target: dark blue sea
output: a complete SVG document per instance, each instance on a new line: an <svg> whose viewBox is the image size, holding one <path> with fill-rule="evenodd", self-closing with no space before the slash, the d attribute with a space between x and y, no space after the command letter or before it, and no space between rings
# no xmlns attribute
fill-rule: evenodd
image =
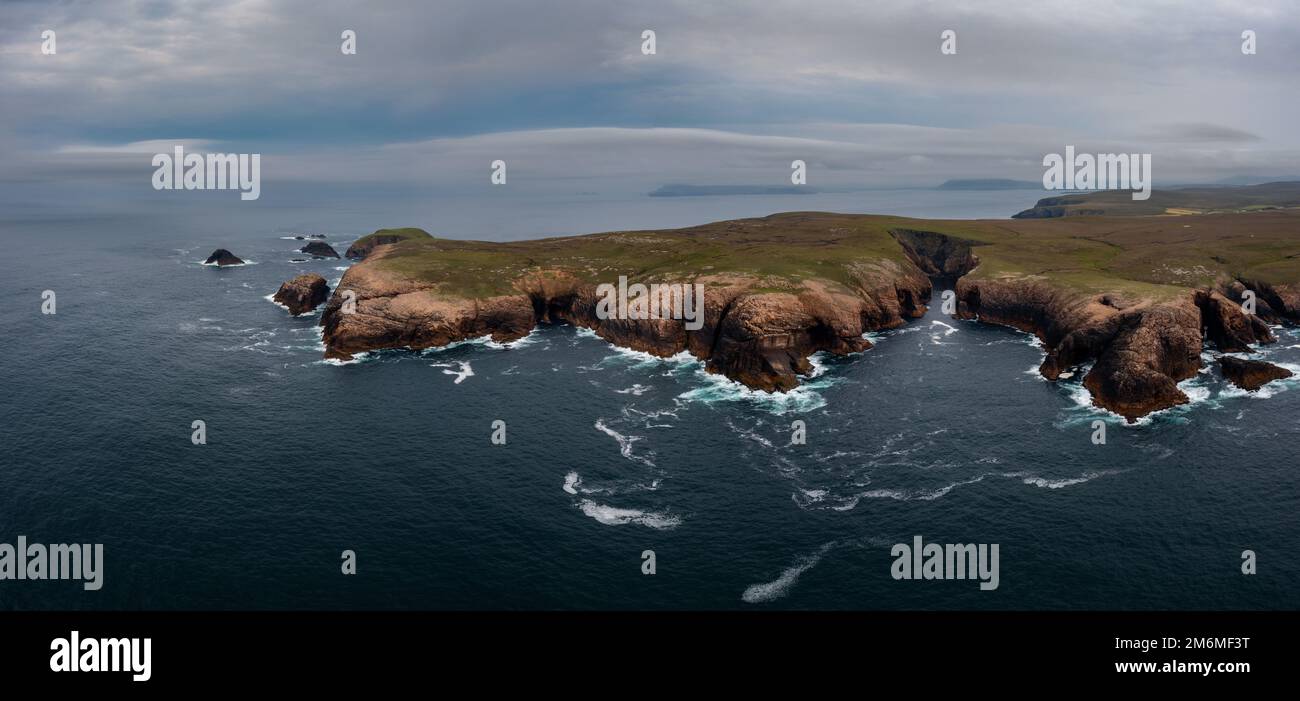
<svg viewBox="0 0 1300 701"><path fill-rule="evenodd" d="M566 221L551 204L477 230L453 214L378 211L343 201L320 207L249 207L236 219L223 206L200 209L147 203L138 211L50 213L11 208L0 224L5 261L0 290L0 542L104 543L104 587L89 593L76 582L0 581L1 609L1300 609L1299 386L1288 380L1251 395L1226 386L1212 366L1183 385L1194 402L1131 426L1091 407L1077 379L1053 385L1036 374L1043 353L1025 333L946 318L937 309L900 329L874 335L875 348L850 358L819 357L817 376L786 396L759 394L707 373L691 358L660 359L612 347L584 330L550 325L509 346L474 341L435 351L380 353L346 366L322 362L317 316L293 318L267 299L284 279L311 270L336 283L347 261L296 262L294 234L325 234L336 249L378 227L416 225L446 236L492 238L679 225L800 208L947 216L1005 216L1033 202L1030 194L930 193L823 202L774 198L695 198L582 209ZM890 576L890 547L918 536L935 543L996 543L1000 546L999 588L983 592L975 581L897 581ZM1300 370L1300 331L1283 328L1262 357ZM216 247L229 248L251 264L222 270L199 264ZM339 572L343 550L357 553L357 575ZM41 292L57 293L57 314L41 315ZM190 443L192 421L206 422L208 444ZM1092 444L1094 419L1107 421L1107 444ZM507 422L507 444L490 442L494 420ZM1241 574L1246 549L1258 554L1258 574ZM807 424L806 445L790 444L795 420ZM641 574L645 550L655 551L656 574Z"/></svg>

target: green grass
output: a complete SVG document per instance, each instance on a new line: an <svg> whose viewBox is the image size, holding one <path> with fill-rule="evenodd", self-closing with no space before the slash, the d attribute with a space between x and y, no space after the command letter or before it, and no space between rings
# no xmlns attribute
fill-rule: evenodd
<svg viewBox="0 0 1300 701"><path fill-rule="evenodd" d="M398 232L406 239L372 264L402 276L434 284L445 294L476 298L515 292L514 280L544 271L559 271L592 283L615 282L621 274L636 282L685 282L710 273L749 276L754 290L779 291L796 289L802 280L814 278L851 286L854 266L905 263L904 251L889 233L893 228L931 231L973 241L980 264L971 275L977 279L1032 276L1067 289L1090 294L1111 292L1152 299L1165 299L1225 277L1246 276L1275 284L1300 282L1300 210L1272 210L1249 213L1133 217L1087 216L1050 219L998 220L923 220L886 216L796 212L760 218L717 222L677 230L629 231L505 243L435 239L419 229L380 230L377 234Z"/></svg>

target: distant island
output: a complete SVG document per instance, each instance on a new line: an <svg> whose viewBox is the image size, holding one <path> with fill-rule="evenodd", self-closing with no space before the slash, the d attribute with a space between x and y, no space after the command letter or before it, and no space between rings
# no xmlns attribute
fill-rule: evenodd
<svg viewBox="0 0 1300 701"><path fill-rule="evenodd" d="M793 195L816 194L818 190L805 186L788 185L784 186L734 185L704 185L666 184L649 193L651 197L729 196L740 195Z"/></svg>
<svg viewBox="0 0 1300 701"><path fill-rule="evenodd" d="M971 190L976 191L999 190L1022 190L1043 189L1042 181L1027 181L1007 179L949 179L935 189L944 190Z"/></svg>
<svg viewBox="0 0 1300 701"><path fill-rule="evenodd" d="M924 314L936 286L955 290L955 317L1015 327L1041 338L1046 355L1038 371L1051 381L1088 369L1083 381L1095 404L1132 420L1189 401L1177 384L1199 372L1204 343L1222 352L1250 352L1252 345L1274 341L1269 323L1300 322L1300 209L1260 209L1231 213L961 221L795 211L673 230L628 231L517 242L483 242L438 238L416 228L380 230L353 243L346 256L362 260L347 271L326 304L321 318L326 357L340 360L377 349L424 349L482 336L504 343L525 337L539 323L562 322L590 329L610 343L663 357L689 351L713 371L761 391L792 390L812 369L812 353L853 354L871 347L864 333L897 327ZM703 289L702 325L690 328L680 319L607 318L598 313L597 287L622 277L633 283L698 283ZM1251 387L1289 372L1260 363L1224 369ZM1300 201L1300 182L1269 190L1281 202ZM1254 201L1255 188L1243 188L1220 201ZM1247 291L1254 294L1255 314L1242 310ZM1108 193L1100 193L1101 204L1079 203L1107 211ZM343 307L351 295L356 309Z"/></svg>

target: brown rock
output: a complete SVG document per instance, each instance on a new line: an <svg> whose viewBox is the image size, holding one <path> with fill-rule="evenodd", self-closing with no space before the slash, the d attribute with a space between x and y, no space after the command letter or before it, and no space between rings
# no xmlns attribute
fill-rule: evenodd
<svg viewBox="0 0 1300 701"><path fill-rule="evenodd" d="M1271 381L1290 377L1294 374L1291 371L1263 361L1242 359L1224 355L1217 359L1224 377L1237 386L1248 391L1254 391Z"/></svg>
<svg viewBox="0 0 1300 701"><path fill-rule="evenodd" d="M329 289L325 279L318 274L308 273L297 276L281 285L273 297L274 301L287 307L292 315L299 315L312 311L329 297Z"/></svg>

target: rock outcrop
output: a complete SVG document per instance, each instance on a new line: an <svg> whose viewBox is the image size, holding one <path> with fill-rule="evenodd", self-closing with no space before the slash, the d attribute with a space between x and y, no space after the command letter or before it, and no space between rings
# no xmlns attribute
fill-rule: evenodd
<svg viewBox="0 0 1300 701"><path fill-rule="evenodd" d="M205 265L228 266L233 265L243 265L245 262L227 250L218 248L204 262Z"/></svg>
<svg viewBox="0 0 1300 701"><path fill-rule="evenodd" d="M1250 391L1256 391L1269 382L1280 379L1290 378L1293 374L1291 371L1263 361L1244 359L1224 355L1217 358L1223 376L1238 387Z"/></svg>
<svg viewBox="0 0 1300 701"><path fill-rule="evenodd" d="M340 258L339 254L328 244L321 241L312 241L298 250L303 253L322 258Z"/></svg>
<svg viewBox="0 0 1300 701"><path fill-rule="evenodd" d="M310 312L325 301L329 295L329 290L326 280L320 275L313 273L305 273L297 276L290 280L283 283L273 297L274 301L288 308L291 314L296 316Z"/></svg>

